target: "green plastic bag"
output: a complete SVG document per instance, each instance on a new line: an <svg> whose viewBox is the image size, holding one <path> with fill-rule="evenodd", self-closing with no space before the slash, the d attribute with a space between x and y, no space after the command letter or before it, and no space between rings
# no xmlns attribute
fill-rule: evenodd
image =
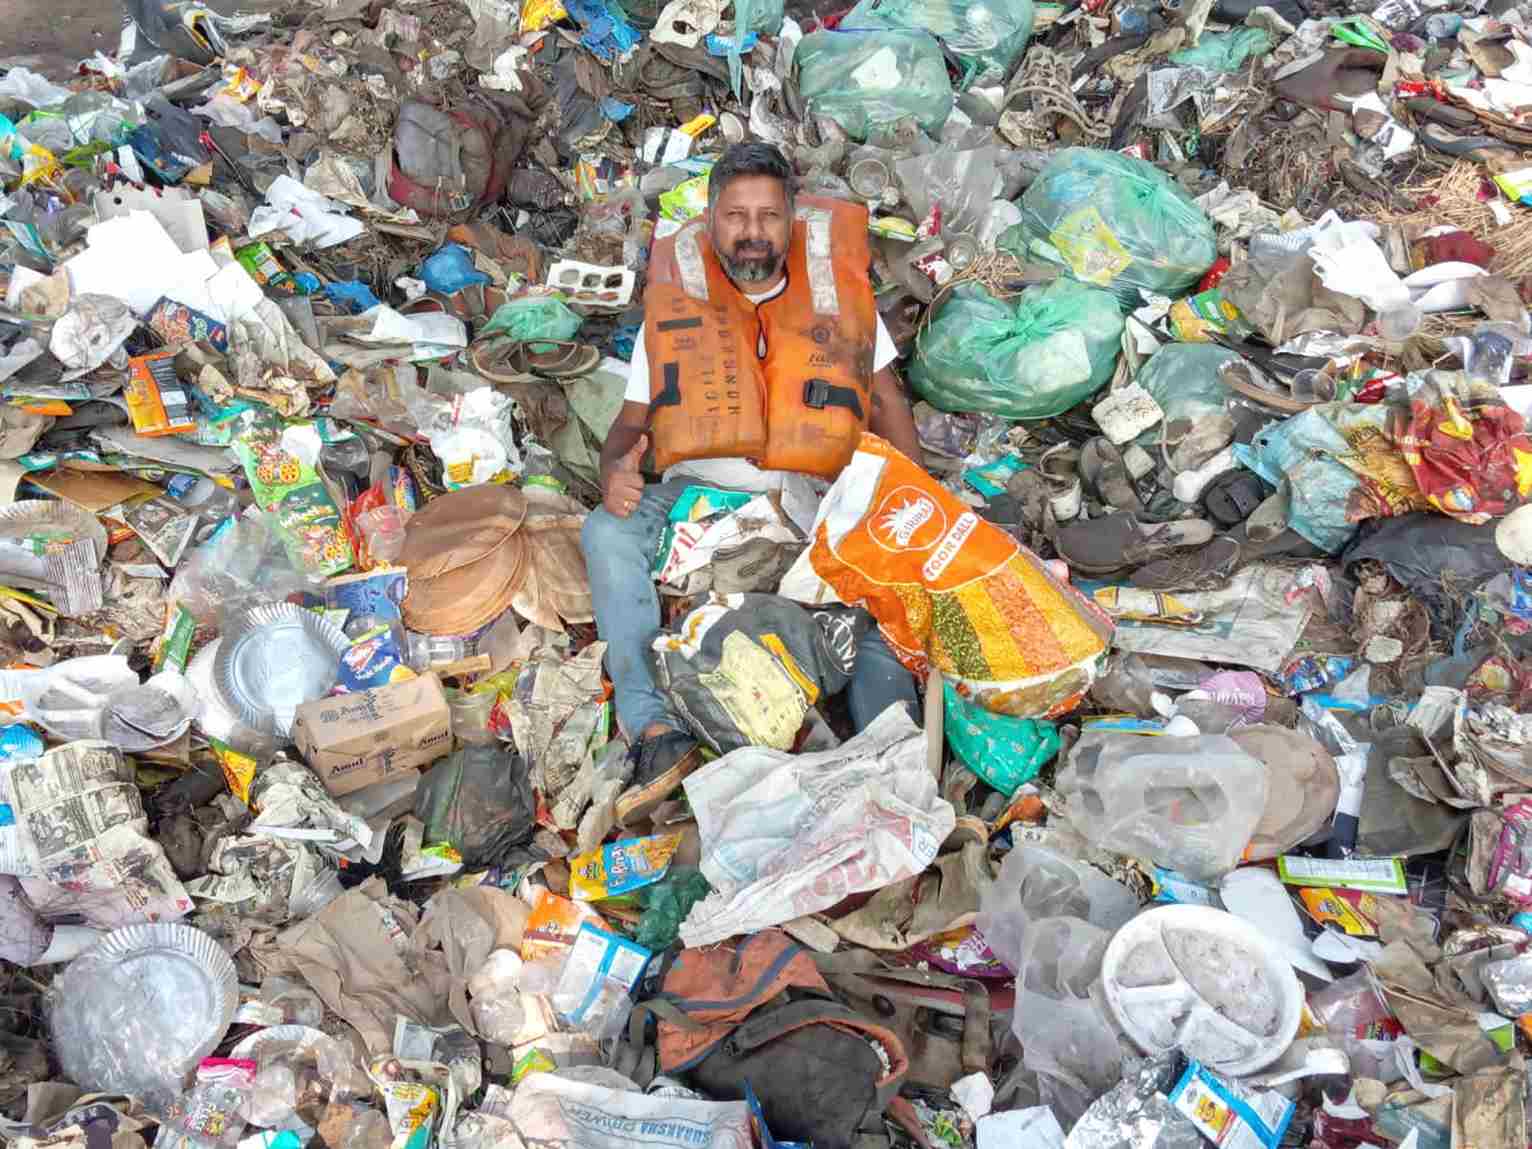
<svg viewBox="0 0 1532 1149"><path fill-rule="evenodd" d="M1061 743L1055 724L1048 721L997 714L962 698L950 683L944 682L944 729L946 740L958 758L986 784L1010 798L1020 786L1029 781L1058 753Z"/></svg>
<svg viewBox="0 0 1532 1149"><path fill-rule="evenodd" d="M1171 343L1160 348L1141 366L1136 381L1155 399L1162 411L1164 424L1180 419L1196 420L1224 410L1230 392L1219 379L1219 370L1225 363L1239 358L1237 353L1213 344ZM1158 424L1140 434L1137 441L1143 445L1157 443L1162 435L1162 426Z"/></svg>
<svg viewBox="0 0 1532 1149"><path fill-rule="evenodd" d="M1113 295L1063 278L1045 286L1029 288L1013 301L997 299L976 283L959 286L919 337L909 377L918 395L944 411L988 413L1011 419L1040 419L1057 415L1089 396L1109 379L1115 367L1125 320Z"/></svg>
<svg viewBox="0 0 1532 1149"><path fill-rule="evenodd" d="M1035 15L1033 0L861 0L839 24L840 29L892 28L929 32L940 40L966 63L966 86L985 86L1002 82L1014 61L1024 52L1033 30Z"/></svg>
<svg viewBox="0 0 1532 1149"><path fill-rule="evenodd" d="M1185 67L1195 67L1224 72L1238 71L1250 57L1269 53L1274 45L1271 34L1262 28L1242 27L1224 33L1204 33L1196 45L1170 55L1169 59L1172 64Z"/></svg>
<svg viewBox="0 0 1532 1149"><path fill-rule="evenodd" d="M810 114L829 116L857 141L865 141L871 128L913 116L927 133L936 137L952 110L953 94L940 45L927 33L889 29L856 31L822 30L805 35L794 53L800 94Z"/></svg>
<svg viewBox="0 0 1532 1149"><path fill-rule="evenodd" d="M1105 150L1071 147L1057 153L1018 202L1023 222L1002 233L998 246L1020 258L1042 259L1060 266L1079 281L1113 291L1127 306L1137 304L1139 291L1177 297L1195 284L1218 257L1213 224L1191 198L1152 163Z"/></svg>
<svg viewBox="0 0 1532 1149"><path fill-rule="evenodd" d="M501 335L523 342L532 341L543 340L569 340L579 331L583 319L558 299L551 296L524 296L509 301L499 306L479 334L480 339Z"/></svg>

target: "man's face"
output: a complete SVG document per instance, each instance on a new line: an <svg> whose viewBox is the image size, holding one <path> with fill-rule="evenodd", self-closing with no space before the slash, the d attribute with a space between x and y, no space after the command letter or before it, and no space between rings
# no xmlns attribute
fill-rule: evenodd
<svg viewBox="0 0 1532 1149"><path fill-rule="evenodd" d="M781 275L791 234L791 218L784 183L770 176L741 176L731 181L720 193L710 212L710 236L715 252L728 275L738 285L748 288L770 287Z"/></svg>

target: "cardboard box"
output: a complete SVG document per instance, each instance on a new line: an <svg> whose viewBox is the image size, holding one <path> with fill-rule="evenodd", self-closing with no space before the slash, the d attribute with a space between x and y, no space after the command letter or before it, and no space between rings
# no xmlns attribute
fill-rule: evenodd
<svg viewBox="0 0 1532 1149"><path fill-rule="evenodd" d="M333 796L340 796L421 768L450 752L452 741L449 710L439 679L432 673L408 681L305 703L297 708L293 731L294 740L304 760L315 771Z"/></svg>

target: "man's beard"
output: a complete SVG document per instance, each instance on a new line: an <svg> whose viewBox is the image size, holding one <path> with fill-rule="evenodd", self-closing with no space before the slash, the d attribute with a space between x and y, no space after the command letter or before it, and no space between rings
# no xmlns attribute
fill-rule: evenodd
<svg viewBox="0 0 1532 1149"><path fill-rule="evenodd" d="M740 284L759 284L774 278L780 270L784 255L775 249L769 242L751 244L743 243L736 244L732 255L725 254L720 249L717 253L724 268L731 279Z"/></svg>

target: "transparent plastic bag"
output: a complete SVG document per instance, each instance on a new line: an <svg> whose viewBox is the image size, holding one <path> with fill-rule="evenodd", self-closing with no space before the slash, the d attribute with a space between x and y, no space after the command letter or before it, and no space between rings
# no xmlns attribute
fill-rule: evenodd
<svg viewBox="0 0 1532 1149"><path fill-rule="evenodd" d="M862 0L841 21L840 28L895 28L926 31L940 39L966 63L966 86L983 86L1001 82L1013 62L1024 52L1033 30L1035 15L1033 0Z"/></svg>
<svg viewBox="0 0 1532 1149"><path fill-rule="evenodd" d="M520 983L523 970L523 960L514 952L502 949L493 951L467 984L472 1019L478 1035L494 1043L506 1046L513 1045L522 1028L527 1011L523 1002Z"/></svg>
<svg viewBox="0 0 1532 1149"><path fill-rule="evenodd" d="M1136 303L1139 290L1177 297L1195 284L1218 256L1213 224L1191 198L1157 167L1145 161L1104 150L1073 147L1058 152L1020 200L1024 223L1001 236L1000 247L1022 258L1039 258L1065 268L1076 280L1114 291L1125 303Z"/></svg>
<svg viewBox="0 0 1532 1149"><path fill-rule="evenodd" d="M1057 917L1038 920L1028 932L1017 978L1012 1028L1022 1045L1024 1066L1038 1075L1041 1097L1067 1125L1075 1123L1092 1101L1119 1081L1124 1057L1099 984L1101 961L1112 933L1075 917Z"/></svg>
<svg viewBox="0 0 1532 1149"><path fill-rule="evenodd" d="M1076 917L1110 932L1136 915L1139 899L1125 886L1083 862L1038 845L1023 842L1006 855L997 879L981 894L980 914L975 925L993 953L1011 969L1022 969L1027 933L1032 923L1054 917Z"/></svg>
<svg viewBox="0 0 1532 1149"><path fill-rule="evenodd" d="M1000 300L975 283L958 286L919 337L909 376L917 394L941 410L983 412L1013 419L1040 419L1057 415L1089 396L1111 378L1125 321L1112 295L1062 278L1050 284L1027 289L1016 300Z"/></svg>
<svg viewBox="0 0 1532 1149"><path fill-rule="evenodd" d="M925 219L939 206L941 213L941 231L944 236L960 233L975 234L989 213L996 177L997 148L990 146L967 150L944 150L898 161L894 167L905 196L914 210L917 221Z"/></svg>
<svg viewBox="0 0 1532 1149"><path fill-rule="evenodd" d="M951 111L954 96L939 43L925 32L820 30L805 36L797 47L794 58L798 71L799 92L810 114L832 118L854 139L865 140L872 129L912 115L931 136L938 133Z"/></svg>
<svg viewBox="0 0 1532 1149"><path fill-rule="evenodd" d="M324 579L293 564L287 536L274 515L253 507L215 533L209 541L186 555L172 580L167 598L185 606L199 622L212 622L221 612L260 602L281 602L298 592L317 592Z"/></svg>
<svg viewBox="0 0 1532 1149"><path fill-rule="evenodd" d="M1093 845L1162 865L1195 879L1210 880L1235 868L1265 810L1268 785L1266 767L1225 734L1153 738L1121 733L1085 734L1076 745L1056 780L1059 791L1067 798L1070 824Z"/></svg>

